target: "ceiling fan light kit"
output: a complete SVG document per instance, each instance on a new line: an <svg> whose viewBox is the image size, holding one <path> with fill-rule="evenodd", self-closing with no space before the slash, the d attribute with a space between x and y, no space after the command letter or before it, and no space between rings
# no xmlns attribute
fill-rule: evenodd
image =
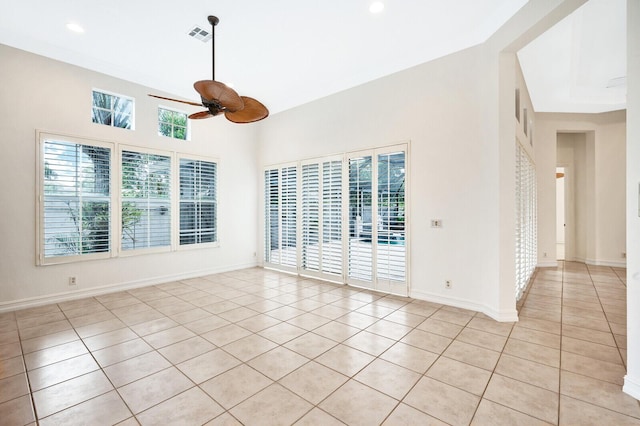
<svg viewBox="0 0 640 426"><path fill-rule="evenodd" d="M201 104L153 95L148 95L156 98L178 102L196 106L204 106L207 110L194 113L188 116L191 119L201 119L208 118L219 115L223 113L228 120L235 123L251 123L264 119L269 115L269 111L262 103L255 99L247 96L241 96L234 90L221 82L215 81L215 26L219 23L219 19L215 16L209 16L208 19L212 27L212 80L201 80L194 83L194 88L199 94L201 98Z"/></svg>

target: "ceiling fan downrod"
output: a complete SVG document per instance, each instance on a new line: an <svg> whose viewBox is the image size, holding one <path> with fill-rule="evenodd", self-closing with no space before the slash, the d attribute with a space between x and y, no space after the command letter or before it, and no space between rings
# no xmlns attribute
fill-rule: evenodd
<svg viewBox="0 0 640 426"><path fill-rule="evenodd" d="M215 26L219 23L219 19L215 16L211 15L207 17L209 22L212 26L212 80L216 81L215 80Z"/></svg>

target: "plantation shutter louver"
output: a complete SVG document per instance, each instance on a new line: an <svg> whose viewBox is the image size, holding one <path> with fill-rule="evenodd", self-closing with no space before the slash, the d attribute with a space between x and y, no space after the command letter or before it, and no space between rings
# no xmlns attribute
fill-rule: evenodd
<svg viewBox="0 0 640 426"><path fill-rule="evenodd" d="M131 250L154 247L171 246L171 157L130 151L122 151L122 201L121 210L122 238L121 242L123 250Z"/></svg>
<svg viewBox="0 0 640 426"><path fill-rule="evenodd" d="M319 213L320 195L319 196L320 187L319 164L307 164L302 166L302 215L301 219L302 223L302 245L301 249L302 253L301 264L302 269L313 271L318 271L320 268L320 255L319 236L320 230Z"/></svg>
<svg viewBox="0 0 640 426"><path fill-rule="evenodd" d="M180 245L200 244L217 242L217 218L216 214L217 208L217 164L213 162L181 158L179 163L180 175L180 222L179 241Z"/></svg>
<svg viewBox="0 0 640 426"><path fill-rule="evenodd" d="M322 233L323 237L322 242L322 272L335 275L341 275L343 259L342 252L342 161L327 161L323 163L322 174Z"/></svg>
<svg viewBox="0 0 640 426"><path fill-rule="evenodd" d="M42 257L47 258L62 256L89 255L110 252L111 198L111 148L65 141L45 139L43 145L43 218L42 225L43 239L41 245Z"/></svg>

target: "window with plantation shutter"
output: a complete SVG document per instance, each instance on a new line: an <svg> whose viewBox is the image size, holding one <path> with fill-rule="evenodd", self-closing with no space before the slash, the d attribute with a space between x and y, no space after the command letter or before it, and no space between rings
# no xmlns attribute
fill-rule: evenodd
<svg viewBox="0 0 640 426"><path fill-rule="evenodd" d="M39 229L40 233L39 248L39 263L43 264L69 261L81 257L93 258L110 256L111 248L111 217L112 213L111 174L111 162L113 147L109 144L95 144L83 141L67 140L50 135L42 134L40 138L41 150L41 188Z"/></svg>
<svg viewBox="0 0 640 426"><path fill-rule="evenodd" d="M342 174L342 160L323 161L322 172L322 272L329 274L338 275L342 274Z"/></svg>
<svg viewBox="0 0 640 426"><path fill-rule="evenodd" d="M297 170L297 166L282 167L265 170L265 249L264 257L267 264L283 266L287 268L297 268L297 262Z"/></svg>
<svg viewBox="0 0 640 426"><path fill-rule="evenodd" d="M302 238L301 249L302 253L301 264L302 269L310 271L318 271L320 268L320 247L319 242L320 224L319 219L320 211L320 187L319 164L307 164L302 166L302 215L301 219L302 223Z"/></svg>
<svg viewBox="0 0 640 426"><path fill-rule="evenodd" d="M171 247L171 158L167 156L126 150L122 150L121 158L122 174L121 197L121 246L123 251L136 250L157 247Z"/></svg>
<svg viewBox="0 0 640 426"><path fill-rule="evenodd" d="M191 245L217 242L217 164L214 162L184 158L180 158L179 163L180 196L179 207L179 241L180 245Z"/></svg>

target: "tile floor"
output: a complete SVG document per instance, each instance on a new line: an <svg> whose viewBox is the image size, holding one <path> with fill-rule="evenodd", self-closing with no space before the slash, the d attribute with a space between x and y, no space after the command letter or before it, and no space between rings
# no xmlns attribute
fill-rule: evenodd
<svg viewBox="0 0 640 426"><path fill-rule="evenodd" d="M621 392L626 356L625 270L565 263L557 269L540 269L520 305L519 323L499 323L476 312L344 287L256 268L0 314L0 421L3 425L52 424L191 425L277 424L318 425L435 425L440 424L507 425L550 424L587 425L640 424L640 403Z"/></svg>

